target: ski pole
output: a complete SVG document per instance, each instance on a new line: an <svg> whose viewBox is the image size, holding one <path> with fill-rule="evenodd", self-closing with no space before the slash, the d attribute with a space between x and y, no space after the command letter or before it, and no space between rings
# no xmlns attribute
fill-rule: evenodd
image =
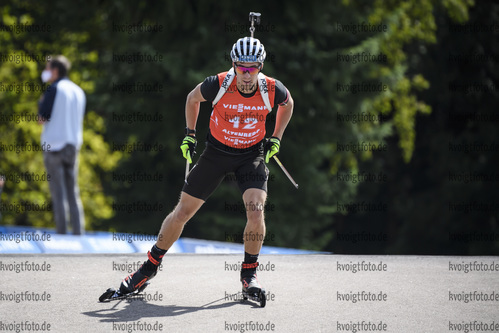
<svg viewBox="0 0 499 333"><path fill-rule="evenodd" d="M295 187L297 190L299 186L298 185L294 180L286 169L277 157L275 154L273 157L282 170Z"/></svg>
<svg viewBox="0 0 499 333"><path fill-rule="evenodd" d="M185 180L187 180L187 177L189 173L189 169L190 165L189 161L186 159L186 163L185 174Z"/></svg>

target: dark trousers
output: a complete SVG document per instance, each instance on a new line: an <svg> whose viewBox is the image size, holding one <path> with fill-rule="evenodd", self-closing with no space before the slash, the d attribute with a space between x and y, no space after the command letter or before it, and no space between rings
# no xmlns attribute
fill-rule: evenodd
<svg viewBox="0 0 499 333"><path fill-rule="evenodd" d="M68 144L62 150L43 153L44 163L47 170L47 175L50 175L49 186L51 194L53 211L57 233L62 234L66 234L67 226L66 208L68 206L71 225L73 234L78 235L84 234L84 214L79 192L77 172L78 172L78 152L73 145Z"/></svg>

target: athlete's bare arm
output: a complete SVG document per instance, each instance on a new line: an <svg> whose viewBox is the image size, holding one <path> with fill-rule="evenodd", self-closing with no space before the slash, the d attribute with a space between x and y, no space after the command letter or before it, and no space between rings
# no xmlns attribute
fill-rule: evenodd
<svg viewBox="0 0 499 333"><path fill-rule="evenodd" d="M291 118L293 111L294 102L291 96L292 95L289 95L289 99L287 104L282 106L279 106L277 111L275 128L272 136L279 138L281 140L284 132Z"/></svg>
<svg viewBox="0 0 499 333"><path fill-rule="evenodd" d="M201 93L201 89L200 88L202 83L199 83L188 95L187 97L185 110L186 120L186 124L189 129L195 129L199 113L200 102L207 101L203 97Z"/></svg>

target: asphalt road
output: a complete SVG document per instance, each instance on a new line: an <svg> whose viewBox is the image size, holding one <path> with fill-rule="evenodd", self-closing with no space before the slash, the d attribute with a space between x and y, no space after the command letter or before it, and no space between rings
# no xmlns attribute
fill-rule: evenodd
<svg viewBox="0 0 499 333"><path fill-rule="evenodd" d="M276 255L261 255L260 260L263 270L259 272L259 280L268 292L267 307L261 308L255 303L234 298L240 297L239 266L242 255L212 255L166 254L162 269L152 281L143 298L105 303L98 302L98 297L109 287L117 287L129 268L133 269L147 256L135 255L0 255L0 331L39 332L311 332L476 332L499 331L499 257L389 256L303 255L294 256Z"/></svg>

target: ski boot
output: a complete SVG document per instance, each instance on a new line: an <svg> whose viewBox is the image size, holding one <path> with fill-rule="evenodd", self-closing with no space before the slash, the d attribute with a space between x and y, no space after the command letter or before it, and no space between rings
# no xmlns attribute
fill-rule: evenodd
<svg viewBox="0 0 499 333"><path fill-rule="evenodd" d="M250 269L241 272L242 292L243 300L251 299L260 303L260 307L265 307L266 303L266 296L265 289L263 289L257 279L256 270L258 263L247 264L243 263L242 266L243 269Z"/></svg>
<svg viewBox="0 0 499 333"><path fill-rule="evenodd" d="M99 297L99 301L102 302L125 299L135 296L139 295L149 284L149 280L155 277L158 267L157 265L148 264L154 267L144 267L148 265L146 260L136 272L129 275L122 281L120 286L117 290L113 288L109 288ZM148 253L149 258L152 262L150 253Z"/></svg>

